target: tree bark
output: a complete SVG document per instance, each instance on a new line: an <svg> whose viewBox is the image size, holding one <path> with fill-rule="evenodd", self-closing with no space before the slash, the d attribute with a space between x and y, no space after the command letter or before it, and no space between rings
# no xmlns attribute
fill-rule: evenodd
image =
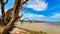
<svg viewBox="0 0 60 34"><path fill-rule="evenodd" d="M4 21L5 12L4 7L6 3L7 5L8 0L4 3L4 0L0 0L1 4L1 8L2 16L2 20L5 26L6 24Z"/></svg>
<svg viewBox="0 0 60 34"><path fill-rule="evenodd" d="M12 8L8 10L5 15L4 20L5 23L8 24L8 18L10 14L13 10L13 8Z"/></svg>
<svg viewBox="0 0 60 34"><path fill-rule="evenodd" d="M6 26L3 32L3 34L5 34L8 30L16 21L19 17L18 14L19 14L19 10L21 5L21 0L15 0L14 9L14 14L12 19L11 20Z"/></svg>
<svg viewBox="0 0 60 34"><path fill-rule="evenodd" d="M9 9L6 13L4 18L4 22L7 24L9 23L7 21L11 11L12 12L14 11L12 10L16 7ZM21 0L21 7L23 5L28 1L30 0L27 0L23 2ZM7 0L5 4L9 1ZM14 3L17 4L17 2ZM16 0L16 1L17 1L18 0Z"/></svg>
<svg viewBox="0 0 60 34"><path fill-rule="evenodd" d="M8 10L5 15L5 11L4 11L4 3L3 0L1 0L2 7L1 8L2 10L1 11L2 11L2 18L3 18L3 21L5 24L7 24L4 28L4 31L2 32L2 34L5 34L8 31L8 29L10 29L10 28L16 21L17 20L22 17L23 15L19 17L18 15L19 14L19 11L22 5L25 4L27 2L27 0L25 2L22 2L22 0L15 0L14 7ZM12 12L13 10L14 14L10 22L7 22L8 21L8 17L9 17L10 12ZM5 4L9 1L7 0L7 2ZM8 23L8 24L7 23Z"/></svg>
<svg viewBox="0 0 60 34"><path fill-rule="evenodd" d="M4 21L5 12L4 9L4 2L5 1L1 0L1 6L2 18L3 23L6 25Z"/></svg>

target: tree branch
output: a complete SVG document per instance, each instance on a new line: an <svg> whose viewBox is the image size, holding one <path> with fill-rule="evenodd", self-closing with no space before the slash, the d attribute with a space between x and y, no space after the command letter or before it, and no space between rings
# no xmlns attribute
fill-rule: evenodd
<svg viewBox="0 0 60 34"><path fill-rule="evenodd" d="M29 1L30 0L27 0L22 3L23 6L25 3Z"/></svg>
<svg viewBox="0 0 60 34"><path fill-rule="evenodd" d="M7 1L3 4L6 5L8 2L8 0L5 0Z"/></svg>
<svg viewBox="0 0 60 34"><path fill-rule="evenodd" d="M15 0L14 9L14 14L12 19L11 20L6 26L3 32L3 34L5 34L10 27L15 23L18 18L19 20L19 15L18 17L20 6L21 8L21 0Z"/></svg>
<svg viewBox="0 0 60 34"><path fill-rule="evenodd" d="M5 23L8 24L8 18L10 14L13 10L13 8L12 8L8 10L5 15L4 20Z"/></svg>
<svg viewBox="0 0 60 34"><path fill-rule="evenodd" d="M23 1L21 0L15 0L14 6L12 10L13 10L14 14L11 20L6 26L3 32L3 34L5 34L11 26L15 23L17 19L21 18L23 15L19 17L18 14L19 14L19 10L23 4L24 4L29 0L24 1L26 2L20 3ZM9 16L10 12L9 10L6 14L8 16L5 16L5 18Z"/></svg>
<svg viewBox="0 0 60 34"><path fill-rule="evenodd" d="M1 2L1 6L2 18L3 23L6 25L4 21L5 12L4 7L4 1L2 0L0 0Z"/></svg>

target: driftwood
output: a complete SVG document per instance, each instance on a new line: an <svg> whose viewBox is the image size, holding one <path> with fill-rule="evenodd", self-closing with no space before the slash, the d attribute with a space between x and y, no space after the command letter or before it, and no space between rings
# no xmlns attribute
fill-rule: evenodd
<svg viewBox="0 0 60 34"><path fill-rule="evenodd" d="M14 6L15 7L13 7L6 12L6 15L5 12L4 7L6 3L7 5L8 1L9 0L6 0L5 4L4 1L5 0L0 0L1 6L2 18L2 23L4 23L3 27L4 25L2 34L5 34L9 29L16 21L17 20L23 16L22 14L20 17L18 16L20 8L23 6L21 5L23 5L29 0L27 0L23 2L21 1L23 0L13 0L15 1ZM10 22L8 22L8 18L11 12L13 12L13 16Z"/></svg>

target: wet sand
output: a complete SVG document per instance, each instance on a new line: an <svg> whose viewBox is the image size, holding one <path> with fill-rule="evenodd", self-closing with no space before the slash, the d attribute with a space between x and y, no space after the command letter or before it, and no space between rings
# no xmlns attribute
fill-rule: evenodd
<svg viewBox="0 0 60 34"><path fill-rule="evenodd" d="M39 31L37 32L41 31L46 32L48 34L60 34L60 25L57 25L60 24L60 23L56 23L57 24L54 23L25 23L19 24L18 22L18 25L15 25L18 27L29 30L34 31Z"/></svg>

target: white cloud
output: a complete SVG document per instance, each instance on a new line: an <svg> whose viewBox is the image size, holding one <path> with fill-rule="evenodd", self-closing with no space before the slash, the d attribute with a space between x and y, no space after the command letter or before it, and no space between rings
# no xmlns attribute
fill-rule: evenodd
<svg viewBox="0 0 60 34"><path fill-rule="evenodd" d="M30 20L35 21L42 21L53 22L59 22L60 20L60 14L54 13L53 17L52 15L51 18L43 15L40 15L28 13L24 13L23 17L21 19L23 20L25 18L29 18ZM30 21L28 19L26 20Z"/></svg>
<svg viewBox="0 0 60 34"><path fill-rule="evenodd" d="M40 15L28 13L25 13L24 16L27 17L46 17L44 15Z"/></svg>
<svg viewBox="0 0 60 34"><path fill-rule="evenodd" d="M28 18L33 21L35 20L36 21L45 21L45 16L44 15L40 15L28 13L24 13L23 17L20 19L23 20L24 18Z"/></svg>
<svg viewBox="0 0 60 34"><path fill-rule="evenodd" d="M29 2L28 3L26 6L29 8L33 8L31 9L38 11L42 11L46 9L48 4L49 3L44 2L46 1L40 0L36 0L32 1L32 0Z"/></svg>
<svg viewBox="0 0 60 34"><path fill-rule="evenodd" d="M60 18L60 13L53 13L56 14L50 17L52 18Z"/></svg>

